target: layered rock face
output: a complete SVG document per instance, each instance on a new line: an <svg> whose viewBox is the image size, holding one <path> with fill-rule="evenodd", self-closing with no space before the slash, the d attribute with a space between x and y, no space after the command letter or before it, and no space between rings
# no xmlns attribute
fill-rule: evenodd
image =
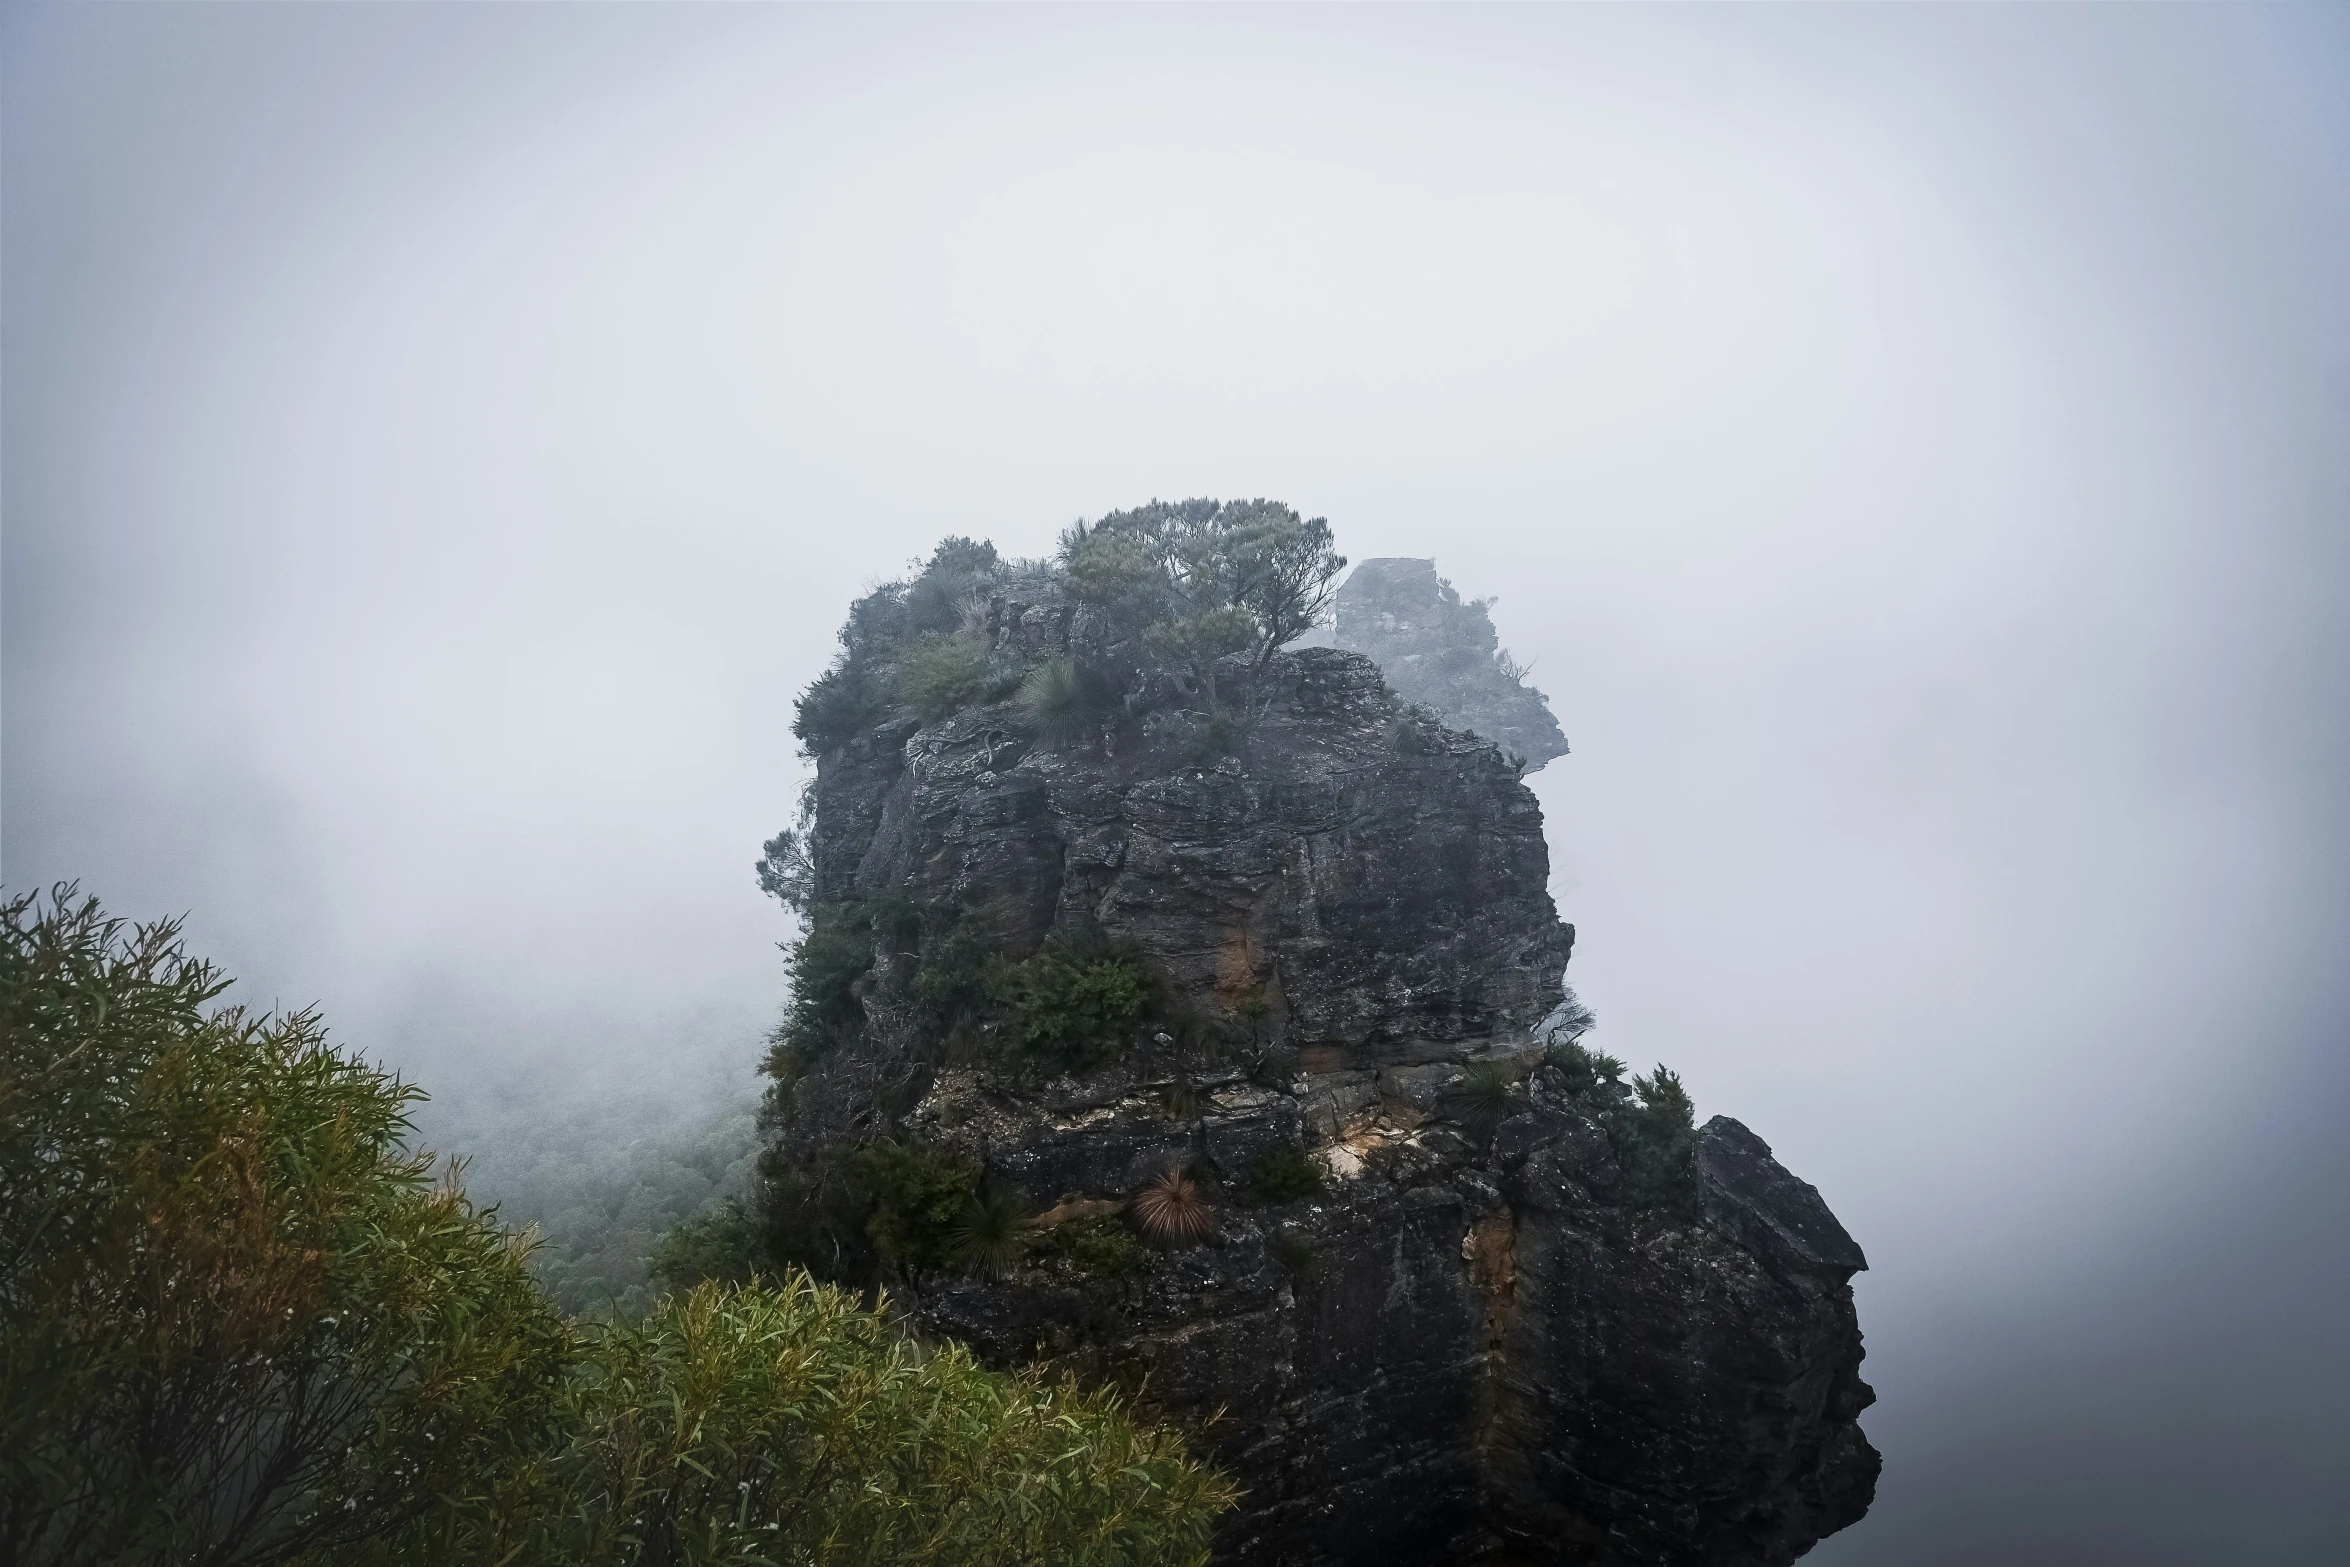
<svg viewBox="0 0 2350 1567"><path fill-rule="evenodd" d="M1535 768L1568 753L1568 744L1541 693L1523 683L1523 673L1499 646L1486 600L1463 600L1430 559L1380 558L1359 563L1336 596L1333 645L1370 656L1399 694L1437 709L1450 723L1480 735Z"/></svg>
<svg viewBox="0 0 2350 1567"><path fill-rule="evenodd" d="M1232 756L1180 755L1129 722L1049 746L1008 699L981 700L934 722L886 712L821 755L810 839L815 907L860 910L874 936L851 1037L800 1069L774 1108L776 1178L813 1192L839 1149L884 1136L1017 1195L1036 1223L987 1269L883 1264L885 1281L920 1322L1006 1364L1041 1360L1128 1385L1148 1411L1182 1422L1246 1490L1217 1553L1229 1564L1784 1563L1866 1511L1878 1460L1853 1421L1869 1400L1848 1280L1863 1258L1822 1202L1739 1123L1716 1117L1684 1142L1661 1178L1633 1169L1623 1098L1543 1035L1574 940L1551 903L1540 808L1500 748L1399 698L1370 658L1340 648L1272 654L1252 692L1254 723ZM948 944L977 932L1002 962L1077 940L1155 975L1158 1002L1109 1059L1069 1072L1018 1057L984 1026L942 1039L934 997ZM1013 666L1066 649L1072 613L1048 574L998 580L965 621ZM1141 1246L1120 1214L1140 1187L1188 1169L1213 1234L1202 1244Z"/></svg>

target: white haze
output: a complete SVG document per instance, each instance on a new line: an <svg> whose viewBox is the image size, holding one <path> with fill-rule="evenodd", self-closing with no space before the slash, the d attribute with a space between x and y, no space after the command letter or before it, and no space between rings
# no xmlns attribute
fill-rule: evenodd
<svg viewBox="0 0 2350 1567"><path fill-rule="evenodd" d="M1667 1062L1821 1188L1873 1259L1858 1288L1886 1472L1876 1513L1814 1556L1835 1564L2331 1561L2350 1516L2345 1234L2345 530L2350 510L2350 25L2341 9L812 10L18 7L5 16L5 878L16 889L74 876L122 913L178 913L257 1001L320 1002L343 1037L419 1076L469 1134L590 1103L658 1120L748 1092L788 927L748 870L803 776L787 723L851 596L951 531L1040 554L1067 520L1160 495L1276 496L1331 519L1351 556L1432 555L1535 668L1576 750L1538 775L1580 987L1618 1055Z"/></svg>

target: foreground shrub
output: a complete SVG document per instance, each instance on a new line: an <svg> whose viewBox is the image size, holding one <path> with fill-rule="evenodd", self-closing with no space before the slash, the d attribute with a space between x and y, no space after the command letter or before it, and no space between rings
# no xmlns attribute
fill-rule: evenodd
<svg viewBox="0 0 2350 1567"><path fill-rule="evenodd" d="M573 1343L529 1277L521 1249L401 1143L417 1092L329 1047L314 1014L254 1018L214 1003L227 981L183 950L176 925L129 927L64 891L46 907L22 896L0 907L0 1560L31 1564L239 1564L283 1561L375 1537L415 1516L439 1493L498 1467L541 1435Z"/></svg>
<svg viewBox="0 0 2350 1567"><path fill-rule="evenodd" d="M980 1368L962 1348L916 1346L883 1314L795 1273L780 1283L705 1283L638 1322L565 1323L530 1280L522 1248L402 1144L415 1091L327 1046L313 1015L259 1018L213 1006L226 981L182 950L175 926L133 928L61 898L0 904L0 1562L12 1567L391 1567L749 1567L756 1564L1200 1564L1230 1486L1186 1457L1178 1436L1137 1425L1112 1396ZM877 1152L867 1158L877 1204L928 1234L971 1200L956 1168ZM744 1272L757 1238L742 1210L722 1207L681 1231L662 1262L671 1276Z"/></svg>
<svg viewBox="0 0 2350 1567"><path fill-rule="evenodd" d="M981 1368L959 1345L928 1352L897 1334L885 1315L861 1309L853 1295L795 1273L776 1285L704 1286L664 1301L647 1321L606 1327L570 1389L567 1445L499 1487L462 1498L407 1544L408 1559L539 1567L674 1563L708 1567L801 1562L847 1567L902 1563L1194 1566L1205 1562L1211 1524L1233 1499L1227 1483L1190 1462L1176 1436L1138 1425L1111 1394Z"/></svg>

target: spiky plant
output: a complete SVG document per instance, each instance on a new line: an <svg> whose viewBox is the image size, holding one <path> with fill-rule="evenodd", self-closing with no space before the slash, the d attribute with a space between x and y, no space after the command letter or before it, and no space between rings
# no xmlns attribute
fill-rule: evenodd
<svg viewBox="0 0 2350 1567"><path fill-rule="evenodd" d="M1149 1242L1173 1250L1203 1243L1214 1231L1214 1213L1197 1181L1183 1167L1173 1167L1144 1186L1131 1201L1130 1210L1137 1229Z"/></svg>
<svg viewBox="0 0 2350 1567"><path fill-rule="evenodd" d="M1068 746L1094 737L1115 703L1115 694L1104 679L1073 659L1055 659L1037 667L1022 681L1017 694L1018 707L1040 741L1053 746Z"/></svg>
<svg viewBox="0 0 2350 1567"><path fill-rule="evenodd" d="M990 1183L978 1190L954 1229L951 1250L953 1260L966 1270L992 1278L1001 1278L1021 1256L1028 1215L1019 1192L1006 1184Z"/></svg>
<svg viewBox="0 0 2350 1567"><path fill-rule="evenodd" d="M1446 1108L1475 1136L1482 1139L1521 1108L1524 1101L1511 1077L1498 1064L1481 1062L1470 1064L1446 1095Z"/></svg>

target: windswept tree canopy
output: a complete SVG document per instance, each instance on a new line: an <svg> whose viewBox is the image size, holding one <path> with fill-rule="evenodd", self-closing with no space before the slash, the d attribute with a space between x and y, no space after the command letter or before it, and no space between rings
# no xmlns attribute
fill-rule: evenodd
<svg viewBox="0 0 2350 1567"><path fill-rule="evenodd" d="M1289 506L1264 499L1226 503L1198 499L1174 503L1156 502L1069 529L1060 552L1074 597L1101 612L1110 635L1141 631L1155 649L1202 672L1224 657L1246 652L1255 666L1318 622L1327 609L1345 559L1336 553L1327 519L1305 519Z"/></svg>

